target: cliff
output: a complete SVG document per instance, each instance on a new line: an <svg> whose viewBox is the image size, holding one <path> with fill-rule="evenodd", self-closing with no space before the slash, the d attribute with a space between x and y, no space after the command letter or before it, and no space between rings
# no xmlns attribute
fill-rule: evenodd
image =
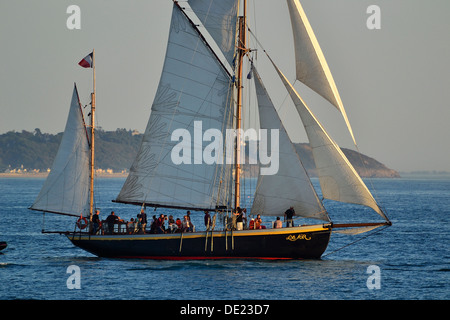
<svg viewBox="0 0 450 320"><path fill-rule="evenodd" d="M372 158L365 155L349 149L342 148L343 153L344 153L350 162L361 177L380 178L399 178L400 174L396 171L392 169L388 168L380 162ZM300 143L295 145L296 149L299 156L308 172L309 175L314 177L317 176L311 148L308 143Z"/></svg>

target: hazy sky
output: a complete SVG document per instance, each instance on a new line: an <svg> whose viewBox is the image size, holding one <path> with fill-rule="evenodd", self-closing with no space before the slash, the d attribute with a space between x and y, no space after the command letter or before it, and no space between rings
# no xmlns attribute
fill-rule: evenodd
<svg viewBox="0 0 450 320"><path fill-rule="evenodd" d="M166 46L172 0L86 1L32 0L0 0L0 132L41 129L42 132L55 133L63 131L65 124L74 82L77 82L82 103L87 104L92 83L92 69L84 69L76 64L95 47L96 53L97 85L97 124L107 130L122 128L144 131L159 78ZM450 18L450 0L302 0L302 4L317 37L333 75L355 134L360 151L399 171L424 170L450 170ZM292 33L285 0L250 0L248 8L251 27L264 47L291 81L295 72ZM343 119L333 106L298 83L297 89L340 146L354 148ZM272 69L263 66L265 58L261 51L258 55L258 68L275 104L289 110L286 93ZM81 10L81 30L69 30L66 25L68 5L77 4ZM365 24L370 15L366 11L370 5L378 5L381 10L381 30L369 30ZM301 126L297 119L289 119L288 130L292 131ZM297 139L304 140L301 133Z"/></svg>

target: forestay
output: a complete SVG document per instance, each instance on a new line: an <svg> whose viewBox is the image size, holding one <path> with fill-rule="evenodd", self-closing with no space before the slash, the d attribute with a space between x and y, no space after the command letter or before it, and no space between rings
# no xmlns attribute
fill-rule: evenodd
<svg viewBox="0 0 450 320"><path fill-rule="evenodd" d="M116 201L127 203L198 209L214 209L216 205L226 205L227 198L224 194L228 185L231 169L230 165L222 164L206 164L202 159L193 158L201 153L207 143L202 141L202 136L195 138L194 121L201 121L203 133L209 129L217 129L223 132L230 127L232 92L232 81L212 52L202 40L197 31L183 13L177 4L174 4L165 61L159 84L151 110L150 118L139 150L128 177ZM172 133L178 129L186 129L192 138L188 147L192 151L188 163L175 164L172 158L172 150L180 141L172 141Z"/></svg>
<svg viewBox="0 0 450 320"><path fill-rule="evenodd" d="M255 67L253 68L261 129L275 130L279 130L279 140L277 143L279 146L279 155L273 153L277 150L271 150L272 143L267 144L267 153L279 158L279 169L277 173L273 175L259 175L253 205L251 211L254 214L282 216L287 209L293 206L296 214L300 216L319 219L329 221L329 218L321 202L316 193L306 172L282 123Z"/></svg>
<svg viewBox="0 0 450 320"><path fill-rule="evenodd" d="M30 209L48 212L77 216L84 215L89 215L89 174L90 152L88 138L76 86L74 85L73 93L68 117L64 133L50 172L37 198Z"/></svg>

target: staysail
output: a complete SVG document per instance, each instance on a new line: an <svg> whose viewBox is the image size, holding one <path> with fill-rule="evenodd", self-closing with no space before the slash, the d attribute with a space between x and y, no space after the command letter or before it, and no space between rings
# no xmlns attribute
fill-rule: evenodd
<svg viewBox="0 0 450 320"><path fill-rule="evenodd" d="M296 79L300 81L333 104L342 114L347 125L349 131L355 144L356 144L354 136L342 102L332 75L316 37L299 0L287 0L290 15L294 38L294 42L296 65Z"/></svg>
<svg viewBox="0 0 450 320"><path fill-rule="evenodd" d="M228 188L227 177L230 177L231 166L219 161L213 164L208 164L201 158L204 147L210 143L203 141L203 132L213 128L222 132L231 127L232 101L232 82L230 77L193 25L187 18L178 5L174 3L165 61L160 81L152 107L149 121L139 150L128 177L117 198L117 202L154 206L197 209L213 209L218 205L227 205L226 201L231 200L224 195ZM174 152L174 148L181 143L186 144L187 150ZM173 137L173 132L185 132L188 137ZM173 156L182 156L184 160L180 163L174 161Z"/></svg>
<svg viewBox="0 0 450 320"><path fill-rule="evenodd" d="M261 129L274 130L279 130L279 141L277 141L279 148L279 154L274 156L279 158L279 167L277 173L272 175L259 175L253 205L251 211L254 214L282 216L287 209L293 206L297 215L310 218L314 218L329 221L329 218L320 200L317 195L305 170L293 146L269 96L255 67L253 68L258 105ZM267 151L274 157L273 152L276 150L271 150L271 144L268 144Z"/></svg>
<svg viewBox="0 0 450 320"><path fill-rule="evenodd" d="M378 205L370 192L351 164L338 146L331 138L298 94L294 88L278 68L275 64L273 64L291 97L301 118L309 140L318 174L323 196L324 198L338 201L363 205L371 208L386 220L388 219Z"/></svg>
<svg viewBox="0 0 450 320"><path fill-rule="evenodd" d="M80 104L76 85L74 85L73 93L68 117L64 133L50 172L39 194L30 209L61 214L77 216L84 215L89 216L89 173L90 153L88 137Z"/></svg>
<svg viewBox="0 0 450 320"><path fill-rule="evenodd" d="M237 14L239 1L237 0L189 0L189 5L215 41L224 55L229 64L232 65L235 52Z"/></svg>

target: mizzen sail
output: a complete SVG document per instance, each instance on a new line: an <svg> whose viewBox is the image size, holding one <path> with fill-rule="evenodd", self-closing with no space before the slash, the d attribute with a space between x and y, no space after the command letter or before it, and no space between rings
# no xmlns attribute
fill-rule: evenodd
<svg viewBox="0 0 450 320"><path fill-rule="evenodd" d="M355 144L356 144L354 136L342 102L332 75L316 37L299 0L287 0L291 21L294 38L294 42L296 66L296 79L300 81L333 104L342 114L347 125L349 131Z"/></svg>
<svg viewBox="0 0 450 320"><path fill-rule="evenodd" d="M89 216L89 174L90 152L88 138L82 111L79 100L77 89L75 84L74 88L68 117L63 137L61 143L49 174L39 194L30 209L42 211L76 216L85 215Z"/></svg>

